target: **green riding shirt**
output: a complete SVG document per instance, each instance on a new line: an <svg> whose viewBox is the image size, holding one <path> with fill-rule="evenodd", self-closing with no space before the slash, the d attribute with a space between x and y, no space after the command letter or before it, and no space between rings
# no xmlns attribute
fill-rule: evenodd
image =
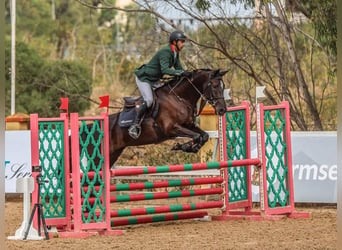
<svg viewBox="0 0 342 250"><path fill-rule="evenodd" d="M184 70L180 62L179 57L179 53L175 53L172 49L170 43L168 45L160 49L147 64L145 64L140 67L135 71L135 75L142 81L147 82L151 84L155 84L165 75L179 76Z"/></svg>

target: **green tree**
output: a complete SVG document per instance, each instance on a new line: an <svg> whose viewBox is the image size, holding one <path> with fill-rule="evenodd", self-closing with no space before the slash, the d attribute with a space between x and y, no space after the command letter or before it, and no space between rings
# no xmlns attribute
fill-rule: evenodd
<svg viewBox="0 0 342 250"><path fill-rule="evenodd" d="M337 49L336 45L337 39L337 28L336 24L337 12L337 1L335 0L322 1L318 0L288 0L288 7L292 9L292 11L296 11L300 12L306 16L313 23L316 33L317 39L321 45L325 48L327 52L332 54L332 57L336 58L337 54Z"/></svg>
<svg viewBox="0 0 342 250"><path fill-rule="evenodd" d="M18 42L16 46L16 111L26 113L37 113L41 116L45 117L58 116L60 112L59 108L60 102L60 97L69 97L69 107L70 112L83 112L91 106L89 100L92 89L92 84L90 70L82 63L74 61L48 61L43 59L39 54L24 43ZM6 103L10 103L10 71L7 71L6 78ZM6 43L6 68L10 69L10 44ZM9 115L9 104L6 108L6 114Z"/></svg>
<svg viewBox="0 0 342 250"><path fill-rule="evenodd" d="M81 114L90 107L90 98L92 91L92 84L90 71L83 63L75 61L50 61L45 63L38 73L40 73L34 82L34 91L32 91L32 95L38 98L40 97L46 104L42 106L36 104L35 110L39 110L38 113L48 116L55 116L61 112L58 109L60 102L60 97L69 97L69 112L78 112Z"/></svg>
<svg viewBox="0 0 342 250"><path fill-rule="evenodd" d="M27 88L28 90L28 86L32 84L39 74L39 70L44 63L44 61L37 52L31 49L25 44L21 42L17 42L16 45L16 103L16 111L26 113L26 109L25 106L30 106L30 102L22 102L23 96L30 94L25 92ZM7 70L5 76L6 104L10 104L11 102L10 98L11 98L11 48L10 42L6 42L5 51L5 67ZM6 105L6 115L10 115L10 105Z"/></svg>

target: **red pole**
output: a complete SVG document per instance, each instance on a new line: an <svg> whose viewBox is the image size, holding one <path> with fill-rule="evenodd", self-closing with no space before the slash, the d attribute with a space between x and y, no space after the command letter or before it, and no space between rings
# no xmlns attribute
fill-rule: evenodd
<svg viewBox="0 0 342 250"><path fill-rule="evenodd" d="M200 218L208 215L208 213L204 211L196 211L192 212L182 213L177 213L161 215L147 216L141 217L125 218L117 220L113 220L112 223L112 227L119 226L137 224L149 223L156 222L164 221L179 220L195 218Z"/></svg>

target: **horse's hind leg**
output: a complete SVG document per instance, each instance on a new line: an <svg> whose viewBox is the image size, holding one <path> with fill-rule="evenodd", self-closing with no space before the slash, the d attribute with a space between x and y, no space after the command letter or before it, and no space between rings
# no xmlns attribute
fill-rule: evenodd
<svg viewBox="0 0 342 250"><path fill-rule="evenodd" d="M111 153L110 156L110 167L113 167L114 164L117 160L123 151L125 149L123 148L119 149L118 149Z"/></svg>
<svg viewBox="0 0 342 250"><path fill-rule="evenodd" d="M184 152L195 153L198 151L194 145L193 141L188 141L190 142L182 143L184 144L176 143L172 148L172 150L180 150Z"/></svg>

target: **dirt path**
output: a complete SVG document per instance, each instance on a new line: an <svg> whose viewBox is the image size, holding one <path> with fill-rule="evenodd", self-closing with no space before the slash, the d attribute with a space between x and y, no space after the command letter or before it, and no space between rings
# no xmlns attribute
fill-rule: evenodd
<svg viewBox="0 0 342 250"><path fill-rule="evenodd" d="M127 227L125 233L121 236L96 236L85 239L66 239L56 238L46 241L20 241L6 240L6 249L90 249L102 250L109 249L199 249L302 249L336 249L337 239L336 212L336 208L299 208L298 211L303 211L311 212L313 218L307 219L288 219L277 221L228 221L222 222L218 221L202 222L193 220L142 225ZM5 205L6 219L6 236L14 235L16 229L20 226L22 219L22 205L21 201L15 200L7 200Z"/></svg>

